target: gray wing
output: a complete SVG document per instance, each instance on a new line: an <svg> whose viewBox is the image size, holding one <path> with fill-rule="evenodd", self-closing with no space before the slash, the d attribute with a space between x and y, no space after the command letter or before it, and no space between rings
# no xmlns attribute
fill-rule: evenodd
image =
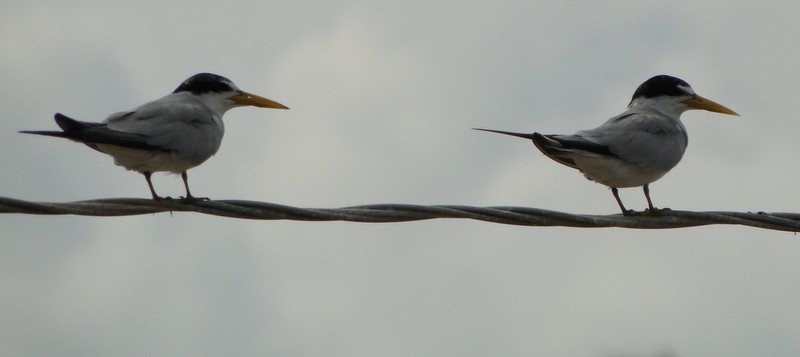
<svg viewBox="0 0 800 357"><path fill-rule="evenodd" d="M215 118L213 113L201 103L172 95L143 105L129 112L117 113L106 119L105 123L109 129L142 136L147 144L175 153L179 157L196 162L205 160L216 152L220 145L224 130L222 125L221 118Z"/></svg>
<svg viewBox="0 0 800 357"><path fill-rule="evenodd" d="M681 159L688 144L688 139L685 128L678 118L671 118L656 112L644 111L629 111L611 119L599 127L594 129L576 132L576 135L594 143L607 147L610 152L624 160L638 165L649 170L668 170L674 167Z"/></svg>

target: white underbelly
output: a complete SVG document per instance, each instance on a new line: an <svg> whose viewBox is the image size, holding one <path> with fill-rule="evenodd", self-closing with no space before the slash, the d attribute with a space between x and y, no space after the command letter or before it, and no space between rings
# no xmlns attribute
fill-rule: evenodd
<svg viewBox="0 0 800 357"><path fill-rule="evenodd" d="M162 151L153 151L127 148L113 145L97 144L97 149L102 152L112 156L116 165L124 167L129 170L140 172L156 172L165 171L175 173L181 173L198 165L193 164L186 160L175 157L173 153Z"/></svg>
<svg viewBox="0 0 800 357"><path fill-rule="evenodd" d="M654 182L664 176L668 171L661 171L647 170L637 165L625 162L617 158L601 157L581 157L576 155L573 158L577 166L588 179L610 187L622 188L633 187L637 187Z"/></svg>

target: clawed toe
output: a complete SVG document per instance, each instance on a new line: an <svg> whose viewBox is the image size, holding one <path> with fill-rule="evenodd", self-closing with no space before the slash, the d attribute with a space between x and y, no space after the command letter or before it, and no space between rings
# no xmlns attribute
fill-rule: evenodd
<svg viewBox="0 0 800 357"><path fill-rule="evenodd" d="M207 197L200 197L189 196L185 197L181 197L180 200L184 203L189 203L206 201L210 201L211 200Z"/></svg>
<svg viewBox="0 0 800 357"><path fill-rule="evenodd" d="M652 208L652 209L648 208L642 213L644 214L652 216L663 216L669 214L670 211L671 213L671 208L661 208L663 209L656 208Z"/></svg>

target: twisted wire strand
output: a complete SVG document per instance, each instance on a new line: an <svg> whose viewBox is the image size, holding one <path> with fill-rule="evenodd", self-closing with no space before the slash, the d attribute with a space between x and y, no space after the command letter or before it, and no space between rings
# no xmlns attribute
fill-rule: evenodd
<svg viewBox="0 0 800 357"><path fill-rule="evenodd" d="M0 213L11 213L45 215L117 216L141 215L168 212L193 212L231 218L262 220L333 221L377 223L403 222L451 218L469 219L502 224L528 226L555 226L589 228L614 227L638 229L662 229L692 227L717 224L746 226L763 229L793 232L800 232L800 214L795 213L735 212L698 212L669 210L660 215L647 215L625 216L619 214L611 215L580 215L535 208L502 206L494 207L479 207L455 205L374 204L337 208L301 208L265 202L241 200L224 200L185 202L178 200L158 200L131 198L111 198L59 203L55 202L32 202L0 196Z"/></svg>

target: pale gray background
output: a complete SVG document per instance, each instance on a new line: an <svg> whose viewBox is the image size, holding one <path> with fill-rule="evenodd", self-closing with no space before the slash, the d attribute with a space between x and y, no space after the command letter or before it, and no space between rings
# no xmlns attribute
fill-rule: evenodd
<svg viewBox="0 0 800 357"><path fill-rule="evenodd" d="M618 210L609 190L540 155L529 142L470 130L474 126L528 132L563 133L593 127L624 110L636 86L654 74L667 73L686 79L698 92L743 114L740 118L696 111L683 115L691 139L685 158L674 170L651 187L655 205L687 210L798 211L798 113L799 2L707 1L633 2L525 1L421 1L385 2L346 0L341 1L140 1L126 5L105 1L6 1L0 14L0 121L2 196L37 201L65 201L112 197L150 197L143 176L114 166L110 158L69 141L16 134L19 129L55 129L51 116L58 111L82 120L97 120L169 93L191 74L207 71L228 76L242 88L289 105L291 111L236 109L226 114L227 133L219 154L190 173L193 192L216 199L249 199L306 207L334 207L375 203L521 205L579 213L610 214ZM0 355L242 355L323 356L501 355L578 356L787 356L800 354L800 238L793 234L740 227L710 227L663 231L516 227L462 220L390 224L260 222L180 213L117 218L0 215ZM183 194L179 176L157 174L153 179L161 195ZM647 206L638 188L621 192L628 207L641 209Z"/></svg>

